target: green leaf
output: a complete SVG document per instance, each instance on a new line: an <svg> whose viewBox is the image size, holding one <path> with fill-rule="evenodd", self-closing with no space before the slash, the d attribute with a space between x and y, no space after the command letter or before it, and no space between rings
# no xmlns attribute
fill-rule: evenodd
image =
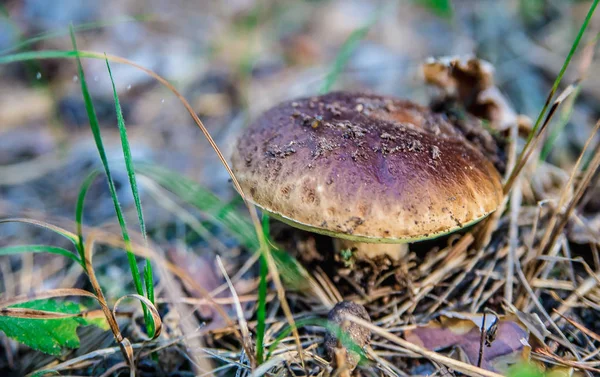
<svg viewBox="0 0 600 377"><path fill-rule="evenodd" d="M59 356L65 348L74 349L80 347L80 341L76 331L79 326L97 324L97 320L89 320L79 317L55 319L38 319L16 318L0 316L0 331L4 332L8 337L26 345L34 349L55 356ZM26 308L68 314L76 314L80 312L80 308L78 304L71 302L58 302L54 300L36 300L25 303L11 306L15 308Z"/></svg>
<svg viewBox="0 0 600 377"><path fill-rule="evenodd" d="M512 366L508 372L508 377L543 377L544 374L538 367L531 363L527 363L523 362L523 363Z"/></svg>

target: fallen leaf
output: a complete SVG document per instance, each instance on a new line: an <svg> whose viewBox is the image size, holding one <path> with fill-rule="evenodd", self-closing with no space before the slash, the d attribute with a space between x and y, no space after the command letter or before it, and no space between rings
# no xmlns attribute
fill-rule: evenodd
<svg viewBox="0 0 600 377"><path fill-rule="evenodd" d="M550 333L545 326L542 321L537 314L533 313L526 313L519 310L512 305L505 303L505 309L507 314L509 318L515 317L522 326L524 326L535 339L530 338L530 342L536 341L535 346L545 346L545 338L549 336Z"/></svg>
<svg viewBox="0 0 600 377"><path fill-rule="evenodd" d="M104 328L105 322L101 319L90 320L83 318L75 317L71 317L56 319L47 319L15 318L7 316L0 316L0 331L4 332L7 336L36 350L56 356L60 355L64 348L74 349L80 347L80 340L76 331L77 327L94 324ZM11 308L24 308L56 313L73 314L80 312L80 306L72 302L58 302L54 300L36 300L17 305L11 306Z"/></svg>
<svg viewBox="0 0 600 377"><path fill-rule="evenodd" d="M572 367L558 365L553 367L545 373L545 377L573 377L582 376L585 374L582 372L577 371Z"/></svg>
<svg viewBox="0 0 600 377"><path fill-rule="evenodd" d="M441 91L439 101L444 102L458 102L470 113L478 117L489 121L492 128L498 131L505 131L515 124L519 125L520 129L530 127L530 121L525 117L517 115L508 101L494 84L494 68L491 63L474 57L445 57L437 59L431 57L422 66L423 75L426 83L438 87Z"/></svg>
<svg viewBox="0 0 600 377"><path fill-rule="evenodd" d="M200 255L190 251L186 252L182 250L170 249L168 252L169 259L191 278L194 282L196 286L201 287L207 292L212 292L220 288L220 292L214 295L213 298L225 299L229 298L233 301L230 289L225 285L226 281L215 264L215 261L212 255ZM199 314L209 322L205 328L210 330L222 327L226 325L225 321L212 304L207 302L205 305L198 305L197 309ZM240 279L233 283L235 289L238 295L244 295L252 291L254 287L253 282L245 279ZM202 292L198 291L195 286L182 281L183 285L192 297L203 298ZM229 316L235 316L236 315L233 305L223 305Z"/></svg>
<svg viewBox="0 0 600 377"><path fill-rule="evenodd" d="M477 366L481 345L481 328L484 318L484 314L458 313L446 313L437 319L426 324L406 331L404 335L407 340L433 351L437 351L454 346L461 351L464 356L464 361ZM490 371L505 372L509 366L528 358L530 350L529 340L529 333L526 329L518 320L503 316L497 317L493 314L486 314L484 327L487 337L488 345L484 340L481 367Z"/></svg>
<svg viewBox="0 0 600 377"><path fill-rule="evenodd" d="M169 258L189 276L199 286L203 288L206 292L210 292L218 288L224 281L213 262L209 257L196 254L192 252L183 252L182 250L170 249L168 253ZM202 317L211 321L209 325L210 328L218 328L226 324L214 308L209 304L206 305L202 305L197 308L198 312ZM193 296L202 297L202 292L199 292L191 285L182 280L182 283ZM228 289L223 293L228 294ZM220 297L226 297L221 294Z"/></svg>

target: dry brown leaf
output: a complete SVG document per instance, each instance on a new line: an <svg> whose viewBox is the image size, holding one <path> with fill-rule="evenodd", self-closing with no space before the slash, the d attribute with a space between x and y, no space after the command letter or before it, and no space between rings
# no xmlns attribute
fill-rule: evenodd
<svg viewBox="0 0 600 377"><path fill-rule="evenodd" d="M219 271L213 256L203 255L199 255L193 252L183 252L182 250L170 249L167 256L190 277L199 286L210 292L217 290L225 283L225 279ZM205 305L198 305L198 313L204 318L213 321L207 325L206 329L214 329L222 327L226 325L226 323L213 306L208 303ZM240 294L245 294L251 291L253 287L251 283L242 279L235 282L234 284L236 291ZM232 298L229 290L225 289L214 295L214 298ZM191 285L184 281L182 283L191 294L199 297L201 294ZM235 315L235 311L232 306L227 305L228 315Z"/></svg>
<svg viewBox="0 0 600 377"><path fill-rule="evenodd" d="M557 365L546 371L545 376L546 377L583 377L585 373L578 371L577 371L572 367Z"/></svg>
<svg viewBox="0 0 600 377"><path fill-rule="evenodd" d="M437 319L428 323L405 332L405 339L430 350L437 351L445 348L454 347L460 351L464 357L464 361L476 366L479 358L481 339L481 328L484 318L484 314L458 313L446 313ZM509 366L528 358L530 350L529 341L529 331L517 320L502 316L498 318L493 314L489 313L485 315L485 330L487 340L484 340L481 368L497 372L505 372Z"/></svg>
<svg viewBox="0 0 600 377"><path fill-rule="evenodd" d="M533 313L526 313L519 310L515 307L511 305L506 305L505 309L508 314L509 318L515 317L519 323L523 326L529 331L530 335L534 337L537 343L541 346L545 346L545 338L549 336L550 333L545 326L542 321L537 314ZM529 340L532 341L531 337Z"/></svg>
<svg viewBox="0 0 600 377"><path fill-rule="evenodd" d="M491 63L474 57L444 57L440 58L430 58L422 66L423 75L426 83L438 87L441 91L439 100L443 102L450 101L459 103L470 113L480 118L489 120L492 128L498 131L507 131L513 124L518 124L520 128L526 128L531 123L524 117L518 116L511 106L508 101L494 84L494 68Z"/></svg>

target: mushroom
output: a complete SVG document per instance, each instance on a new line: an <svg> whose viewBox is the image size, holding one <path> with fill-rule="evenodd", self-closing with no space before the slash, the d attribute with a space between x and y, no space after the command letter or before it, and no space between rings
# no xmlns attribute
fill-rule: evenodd
<svg viewBox="0 0 600 377"><path fill-rule="evenodd" d="M360 93L334 92L322 96L299 99L282 103L265 112L243 133L232 156L233 171L249 200L276 218L295 227L336 238L338 249L354 249L357 256L371 259L379 255L387 255L396 260L407 254L407 243L434 238L468 226L484 218L498 207L502 199L502 188L499 174L488 160L443 116L411 102L383 96Z"/></svg>
<svg viewBox="0 0 600 377"><path fill-rule="evenodd" d="M350 301L343 301L336 304L330 311L328 315L328 321L341 328L341 330L346 332L353 343L361 349L367 345L371 338L371 330L352 322L346 320L346 315L352 315L371 323L370 317L364 306ZM329 357L335 365L339 368L344 364L349 371L353 371L360 361L360 355L355 351L347 349L339 340L333 331L328 331L325 336L324 344Z"/></svg>

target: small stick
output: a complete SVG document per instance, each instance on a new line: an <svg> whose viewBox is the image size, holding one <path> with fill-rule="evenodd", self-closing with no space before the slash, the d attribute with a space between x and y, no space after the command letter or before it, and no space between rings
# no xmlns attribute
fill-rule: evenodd
<svg viewBox="0 0 600 377"><path fill-rule="evenodd" d="M481 331L480 340L479 356L478 359L477 366L480 367L483 359L484 348L484 344L486 333L485 325L486 321L486 313L484 310L483 317L483 318L480 330Z"/></svg>

